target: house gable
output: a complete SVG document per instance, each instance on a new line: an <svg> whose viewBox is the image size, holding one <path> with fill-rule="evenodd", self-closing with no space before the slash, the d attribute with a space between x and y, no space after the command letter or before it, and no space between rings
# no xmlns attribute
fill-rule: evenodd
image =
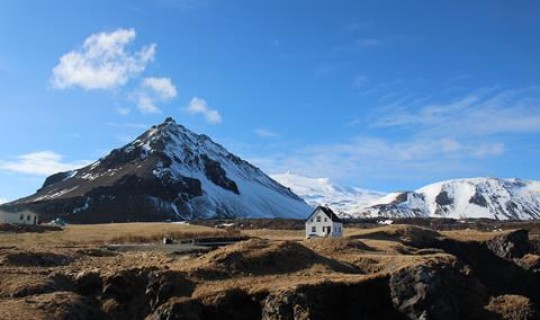
<svg viewBox="0 0 540 320"><path fill-rule="evenodd" d="M329 219L333 222L342 223L342 222L336 214L329 208L321 206L319 206L315 208L315 210L307 217L306 222L306 224L310 222L314 216L321 212Z"/></svg>

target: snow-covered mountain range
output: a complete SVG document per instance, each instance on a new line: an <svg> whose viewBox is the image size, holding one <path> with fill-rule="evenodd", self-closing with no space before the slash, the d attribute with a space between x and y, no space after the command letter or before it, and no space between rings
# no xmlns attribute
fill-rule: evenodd
<svg viewBox="0 0 540 320"><path fill-rule="evenodd" d="M325 178L310 178L288 173L268 176L259 169L231 153L205 135L196 134L178 124L171 118L167 118L162 124L154 126L130 143L88 166L77 170L58 173L47 178L42 187L34 195L1 205L0 209L13 210L29 209L39 214L41 221L60 217L72 222L92 223L118 221L151 221L225 218L305 218L315 205L329 205L340 217L422 217L514 219L524 220L540 218L540 182L515 179L473 178L452 180L435 183L414 191L398 192L389 194L352 187L340 186Z"/></svg>
<svg viewBox="0 0 540 320"><path fill-rule="evenodd" d="M432 184L412 192L402 192L390 194L380 199L374 204L366 208L361 215L368 216L409 217L441 217L458 219L469 218L488 218L502 220L521 220L540 219L540 181L528 181L517 179L478 178L469 178L444 181Z"/></svg>
<svg viewBox="0 0 540 320"><path fill-rule="evenodd" d="M326 178L311 178L289 173L272 175L275 180L288 187L294 192L302 197L312 206L321 205L327 205L342 217L360 218L365 217L387 217L391 218L408 217L438 217L458 219L473 218L486 218L502 220L521 220L540 219L540 182L515 179L477 178L459 179L440 182L429 185L414 191L397 192L388 194L352 187L342 187L336 185Z"/></svg>
<svg viewBox="0 0 540 320"><path fill-rule="evenodd" d="M90 223L117 221L150 221L202 219L218 217L223 218L273 218L277 217L294 218L305 218L312 210L301 198L266 175L261 170L231 153L205 135L196 134L178 124L171 118L167 118L161 125L154 126L130 143L88 166L77 170L54 174L46 179L42 188L33 195L4 205L8 209L31 209L40 215L40 220L62 217L68 221Z"/></svg>
<svg viewBox="0 0 540 320"><path fill-rule="evenodd" d="M342 217L356 217L368 207L387 194L381 192L345 186L341 186L337 185L327 178L311 178L288 172L284 174L277 174L271 175L272 178L290 189L305 200L309 204L313 207L320 205L328 206L333 209L336 213Z"/></svg>

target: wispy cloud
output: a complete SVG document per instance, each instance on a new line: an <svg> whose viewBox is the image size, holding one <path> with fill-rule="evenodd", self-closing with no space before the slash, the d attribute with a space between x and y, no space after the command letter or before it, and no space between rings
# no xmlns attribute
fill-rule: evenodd
<svg viewBox="0 0 540 320"><path fill-rule="evenodd" d="M8 201L6 199L2 198L0 198L0 204L6 203Z"/></svg>
<svg viewBox="0 0 540 320"><path fill-rule="evenodd" d="M389 181L410 184L416 181L432 181L454 177L475 176L493 174L493 167L489 166L508 154L516 153L515 139L530 139L540 132L540 87L530 87L511 90L491 89L479 90L443 103L429 97L419 98L415 94L402 96L398 95L387 98L390 102L379 109L380 114L372 126L362 130L362 134L339 143L289 146L278 146L270 152L262 153L259 147L253 149L254 156L247 158L268 172L281 172L289 170L313 176L327 176L337 180L364 179L368 181ZM346 126L353 126L365 121L358 118L349 122ZM539 154L533 150L528 150L534 154ZM365 120L366 126L370 122Z"/></svg>
<svg viewBox="0 0 540 320"><path fill-rule="evenodd" d="M461 137L466 136L489 136L504 133L511 133L515 134L522 133L540 132L540 86L520 89L508 90L495 92L482 90L447 103L433 103L425 105L410 105L406 108L398 108L383 115L376 121L375 126L380 127L394 127L407 128L423 134L439 135L449 135Z"/></svg>
<svg viewBox="0 0 540 320"><path fill-rule="evenodd" d="M185 10L190 10L202 7L205 7L213 3L218 0L156 0L152 2L159 4L158 5L170 8L173 8Z"/></svg>
<svg viewBox="0 0 540 320"><path fill-rule="evenodd" d="M82 167L91 163L91 161L83 160L71 162L63 162L63 156L57 153L50 151L40 151L21 155L12 160L7 161L3 160L0 160L0 170L17 172L34 175L50 175L59 172L76 169Z"/></svg>
<svg viewBox="0 0 540 320"><path fill-rule="evenodd" d="M484 143L479 145L462 143L452 147L449 142L442 139L416 139L396 142L388 139L373 137L358 137L342 143L332 144L320 144L289 149L247 158L267 172L276 173L291 171L312 176L323 176L338 180L354 181L361 184L362 180L371 181L387 181L391 180L403 183L424 179L430 181L450 176L461 176L480 171L477 160L499 155L504 151L504 145L497 143Z"/></svg>
<svg viewBox="0 0 540 320"><path fill-rule="evenodd" d="M158 95L162 99L171 99L177 97L177 92L176 88L172 82L170 78L162 78L151 77L143 79L142 87L150 89Z"/></svg>
<svg viewBox="0 0 540 320"><path fill-rule="evenodd" d="M110 122L106 124L111 127L129 128L138 129L143 129L145 130L149 128L151 126L146 124L140 123L122 123Z"/></svg>
<svg viewBox="0 0 540 320"><path fill-rule="evenodd" d="M313 74L315 78L322 78L330 75L336 71L336 66L332 64L318 64L314 69Z"/></svg>
<svg viewBox="0 0 540 320"><path fill-rule="evenodd" d="M158 102L165 102L174 99L177 95L177 91L175 86L170 78L160 78L150 77L144 79L138 91L134 95L137 102L138 109L143 113L160 113L161 111L156 104Z"/></svg>
<svg viewBox="0 0 540 320"><path fill-rule="evenodd" d="M222 122L222 118L220 114L217 110L210 108L205 100L197 97L193 97L185 109L188 113L193 114L200 114L204 116L205 120L209 123L213 124L217 124Z"/></svg>
<svg viewBox="0 0 540 320"><path fill-rule="evenodd" d="M354 77L352 83L353 87L360 88L364 87L365 86L369 83L369 79L367 76L363 75L358 75Z"/></svg>
<svg viewBox="0 0 540 320"><path fill-rule="evenodd" d="M337 52L348 52L361 51L374 48L381 47L389 43L389 40L385 38L379 38L374 37L370 38L358 38L346 43L335 46L332 49Z"/></svg>
<svg viewBox="0 0 540 320"><path fill-rule="evenodd" d="M256 135L262 138L274 138L279 137L279 134L271 130L266 129L262 128L259 128L254 131Z"/></svg>
<svg viewBox="0 0 540 320"><path fill-rule="evenodd" d="M139 51L130 52L127 47L135 38L136 34L134 29L118 29L109 33L105 32L93 34L86 39L81 47L62 56L58 65L53 68L51 82L54 88L63 89L77 86L87 90L98 89L112 89L123 85L132 77L144 71L146 65L154 59L156 45L152 44L142 47Z"/></svg>
<svg viewBox="0 0 540 320"><path fill-rule="evenodd" d="M131 113L131 109L126 107L117 107L116 110L118 114L123 115L127 115Z"/></svg>

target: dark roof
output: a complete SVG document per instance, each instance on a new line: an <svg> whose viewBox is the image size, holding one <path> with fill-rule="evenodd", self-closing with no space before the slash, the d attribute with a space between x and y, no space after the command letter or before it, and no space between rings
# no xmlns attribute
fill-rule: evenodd
<svg viewBox="0 0 540 320"><path fill-rule="evenodd" d="M322 206L317 206L314 211L310 214L306 220L309 220L313 214L319 210L319 209L325 213L331 220L333 222L343 223L342 222L340 219L330 208Z"/></svg>

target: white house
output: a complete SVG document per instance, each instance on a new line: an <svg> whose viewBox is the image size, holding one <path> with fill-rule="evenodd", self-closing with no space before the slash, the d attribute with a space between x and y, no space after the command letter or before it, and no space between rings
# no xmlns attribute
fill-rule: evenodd
<svg viewBox="0 0 540 320"><path fill-rule="evenodd" d="M33 225L38 225L38 218L37 214L28 211L16 212L12 212L0 211L0 223L18 224Z"/></svg>
<svg viewBox="0 0 540 320"><path fill-rule="evenodd" d="M317 237L342 237L342 222L332 210L326 207L318 206L313 212L307 219L305 224L306 238Z"/></svg>

